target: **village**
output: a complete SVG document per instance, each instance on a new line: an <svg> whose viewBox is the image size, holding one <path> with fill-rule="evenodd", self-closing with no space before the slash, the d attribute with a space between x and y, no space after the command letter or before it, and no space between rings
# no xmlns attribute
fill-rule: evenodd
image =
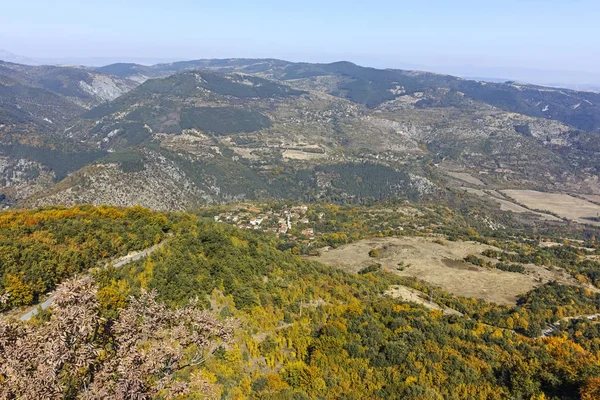
<svg viewBox="0 0 600 400"><path fill-rule="evenodd" d="M257 230L265 232L272 232L278 237L282 237L310 245L320 234L315 231L315 226L317 222L323 219L324 213L315 214L309 211L308 206L304 205L289 206L287 205L278 205L273 207L269 207L262 209L252 206L240 207L236 209L220 213L214 216L214 221L225 223L236 226L239 228Z"/></svg>

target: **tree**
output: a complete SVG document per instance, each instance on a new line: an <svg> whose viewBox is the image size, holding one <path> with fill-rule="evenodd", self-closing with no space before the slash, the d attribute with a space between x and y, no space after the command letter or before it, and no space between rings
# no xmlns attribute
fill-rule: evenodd
<svg viewBox="0 0 600 400"><path fill-rule="evenodd" d="M114 321L102 317L95 284L90 278L63 283L58 289L50 322L36 326L0 321L0 398L15 398L148 399L158 395L169 398L193 392L209 394L216 390L196 369L188 381L175 380L177 372L187 368L200 366L219 346L226 346L232 339L233 329L231 321L220 322L212 313L201 310L194 301L184 307L172 310L157 301L155 292L143 292L139 298L132 298L129 304Z"/></svg>
<svg viewBox="0 0 600 400"><path fill-rule="evenodd" d="M23 274L15 275L11 274L7 274L5 282L5 293L8 299L7 303L14 307L18 306L27 305L31 304L33 300L33 292L30 286L23 282Z"/></svg>
<svg viewBox="0 0 600 400"><path fill-rule="evenodd" d="M369 257L375 258L379 257L379 251L376 249L371 249L369 252Z"/></svg>
<svg viewBox="0 0 600 400"><path fill-rule="evenodd" d="M591 377L586 380L584 384L580 389L581 399L584 400L591 400L600 398L600 377Z"/></svg>

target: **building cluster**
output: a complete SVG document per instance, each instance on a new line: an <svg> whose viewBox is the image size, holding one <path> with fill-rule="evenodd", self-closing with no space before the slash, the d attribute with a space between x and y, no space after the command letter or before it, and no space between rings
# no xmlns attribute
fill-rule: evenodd
<svg viewBox="0 0 600 400"><path fill-rule="evenodd" d="M272 209L266 209L262 210L255 207L247 208L242 207L234 211L223 212L213 217L215 221L231 224L243 229L248 229L272 232L279 237L284 236L293 239L297 239L307 241L311 241L315 239L316 235L314 226L317 221L323 218L323 214L309 216L307 205L299 205L297 206L282 206Z"/></svg>

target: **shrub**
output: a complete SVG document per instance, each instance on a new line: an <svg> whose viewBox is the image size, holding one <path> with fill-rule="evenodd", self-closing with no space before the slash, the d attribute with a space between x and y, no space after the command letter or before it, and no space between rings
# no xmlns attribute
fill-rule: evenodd
<svg viewBox="0 0 600 400"><path fill-rule="evenodd" d="M360 270L358 273L361 275L362 275L375 272L379 272L381 269L381 265L379 264L374 264Z"/></svg>
<svg viewBox="0 0 600 400"><path fill-rule="evenodd" d="M504 263L500 262L495 265L495 268L501 270L509 272L525 273L525 269L522 265L518 264L512 264Z"/></svg>
<svg viewBox="0 0 600 400"><path fill-rule="evenodd" d="M483 267L487 267L488 265L488 263L484 260L474 255L470 254L464 258L464 261L472 264L478 266Z"/></svg>

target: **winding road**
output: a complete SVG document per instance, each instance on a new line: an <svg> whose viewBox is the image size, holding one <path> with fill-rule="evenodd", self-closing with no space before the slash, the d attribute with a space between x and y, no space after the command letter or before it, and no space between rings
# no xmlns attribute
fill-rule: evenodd
<svg viewBox="0 0 600 400"><path fill-rule="evenodd" d="M159 243L151 247L141 251L132 253L112 261L105 264L105 268L112 264L116 269L130 263L144 258L164 246L170 238L167 238ZM582 315L571 317L565 317L548 326L538 338L548 337L549 336L560 327L560 323L567 320L585 318L592 320L600 318L600 313L596 314ZM37 314L40 307L44 310L48 309L56 298L52 295L42 303L37 305L28 312L20 317L20 321L28 321ZM458 311L452 310L458 314L460 314Z"/></svg>
<svg viewBox="0 0 600 400"><path fill-rule="evenodd" d="M560 327L561 322L570 320L575 319L579 319L586 318L590 320L592 320L596 319L600 317L600 313L596 314L586 315L582 315L571 317L567 317L563 318L548 326L548 328L542 332L542 334L537 338L547 337L550 335Z"/></svg>
<svg viewBox="0 0 600 400"><path fill-rule="evenodd" d="M169 239L168 237L159 243L151 247L141 251L132 253L122 257L114 260L105 264L105 268L112 264L116 269L130 263L141 259L146 257L150 254L164 246ZM20 317L20 321L28 321L38 313L40 306L42 310L48 309L55 300L55 295L50 295L50 297L42 303L37 305L32 309L28 312Z"/></svg>

